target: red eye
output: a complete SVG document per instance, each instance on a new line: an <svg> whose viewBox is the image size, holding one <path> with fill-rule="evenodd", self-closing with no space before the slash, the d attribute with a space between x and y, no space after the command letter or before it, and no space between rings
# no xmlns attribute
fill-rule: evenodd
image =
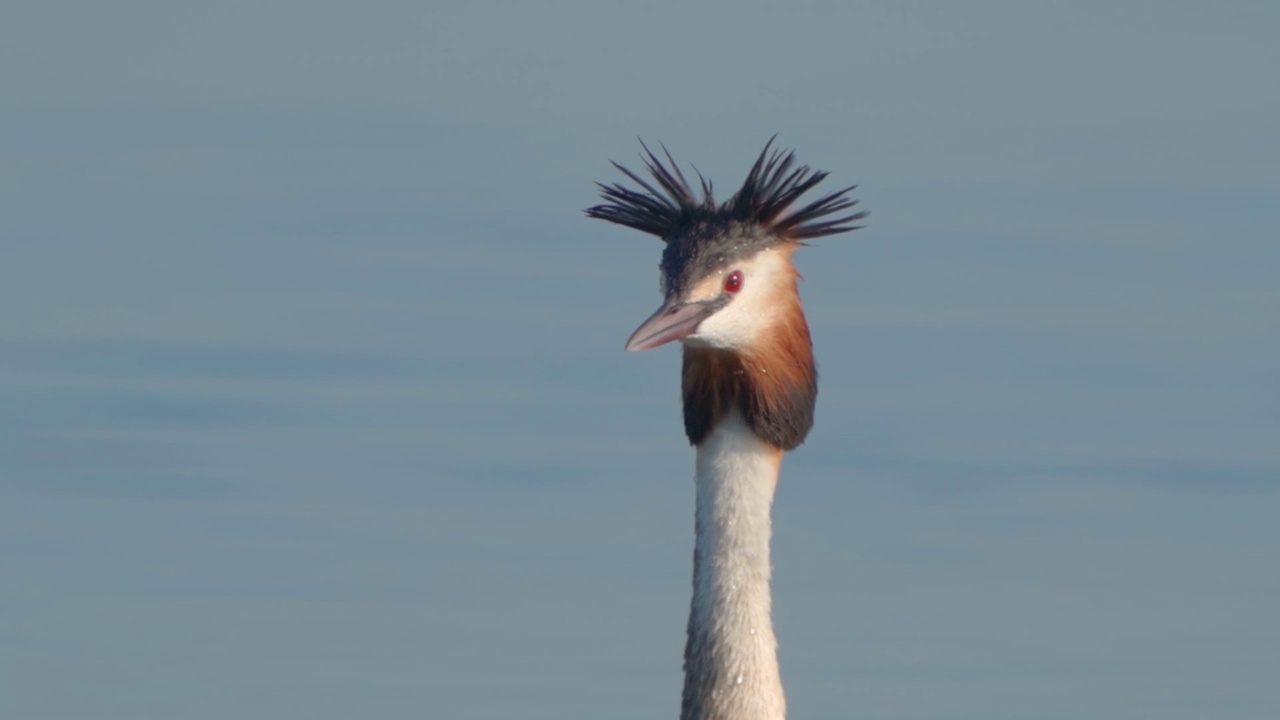
<svg viewBox="0 0 1280 720"><path fill-rule="evenodd" d="M742 287L743 281L743 277L741 272L737 270L730 272L726 278L724 284L725 291L731 293L737 293Z"/></svg>

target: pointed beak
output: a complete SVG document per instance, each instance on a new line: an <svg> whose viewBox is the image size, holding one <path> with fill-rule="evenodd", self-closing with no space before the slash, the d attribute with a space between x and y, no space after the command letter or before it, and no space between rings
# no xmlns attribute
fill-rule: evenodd
<svg viewBox="0 0 1280 720"><path fill-rule="evenodd" d="M700 302L684 303L677 301L668 301L638 327L630 337L625 347L626 351L643 351L689 336L695 331L702 320L714 313L715 309L711 302Z"/></svg>

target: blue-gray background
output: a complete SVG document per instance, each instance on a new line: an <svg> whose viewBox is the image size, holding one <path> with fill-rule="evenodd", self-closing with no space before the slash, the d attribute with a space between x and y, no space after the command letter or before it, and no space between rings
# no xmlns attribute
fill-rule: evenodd
<svg viewBox="0 0 1280 720"><path fill-rule="evenodd" d="M776 507L776 616L793 718L1268 718L1280 711L1280 141L1280 6L1275 3L947 2L765 3L421 2L9 3L0 14L0 716L7 718L652 718L676 716L692 536L691 455L679 430L676 350L626 355L621 341L657 305L657 240L581 217L612 158L634 163L638 137L659 141L730 189L771 134L842 184L858 182L870 228L820 242L798 255L823 378L817 429L787 464Z"/></svg>

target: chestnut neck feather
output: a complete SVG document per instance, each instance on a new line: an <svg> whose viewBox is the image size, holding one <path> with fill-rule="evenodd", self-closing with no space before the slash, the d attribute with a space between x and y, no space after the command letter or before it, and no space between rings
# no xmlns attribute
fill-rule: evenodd
<svg viewBox="0 0 1280 720"><path fill-rule="evenodd" d="M792 450L803 442L812 426L817 392L817 375L808 327L797 297L794 307L780 314L775 324L766 335L769 340L752 347L733 350L685 346L683 354L683 411L686 433L691 444L700 445L733 410L737 410L753 433L763 441L785 451Z"/></svg>

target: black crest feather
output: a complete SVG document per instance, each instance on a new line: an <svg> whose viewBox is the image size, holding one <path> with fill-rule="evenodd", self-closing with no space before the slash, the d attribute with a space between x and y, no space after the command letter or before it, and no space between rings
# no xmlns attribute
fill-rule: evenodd
<svg viewBox="0 0 1280 720"><path fill-rule="evenodd" d="M636 190L619 183L597 183L605 203L587 209L587 216L630 227L667 240L699 224L737 222L755 225L780 239L800 240L844 233L863 226L851 224L867 216L865 212L841 213L859 204L849 194L856 185L830 193L792 212L787 212L799 198L826 178L828 173L797 165L793 151L773 149L774 137L769 140L739 190L723 204L715 204L711 183L698 172L699 192L695 191L664 146L665 163L642 142L642 159L652 181L614 161L614 166L640 187Z"/></svg>

